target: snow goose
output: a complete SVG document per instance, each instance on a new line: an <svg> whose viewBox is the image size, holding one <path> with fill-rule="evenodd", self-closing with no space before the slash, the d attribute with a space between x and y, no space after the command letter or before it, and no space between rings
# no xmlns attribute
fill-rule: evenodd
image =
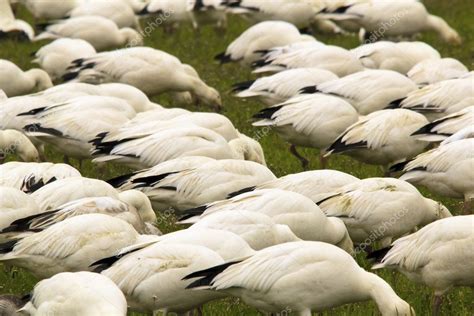
<svg viewBox="0 0 474 316"><path fill-rule="evenodd" d="M415 65L408 71L407 76L418 85L422 86L427 85L446 80L452 79L456 79L468 74L468 69L462 63L457 60L453 58L437 58L435 59L426 59L420 62Z"/></svg>
<svg viewBox="0 0 474 316"><path fill-rule="evenodd" d="M11 8L9 0L0 0L0 35L3 36L6 34L8 36L14 35L19 35L20 40L24 38L31 41L34 37L34 31L32 27L26 22L22 20L16 19Z"/></svg>
<svg viewBox="0 0 474 316"><path fill-rule="evenodd" d="M273 313L290 310L302 316L309 316L313 312L321 312L331 308L349 303L370 300L374 300L383 316L389 316L413 315L414 311L409 304L402 300L383 279L362 269L348 253L330 244L319 242L301 241L281 244L258 251L255 255L243 260L235 261L216 266L187 275L185 279L194 281L187 288L204 289L211 289L242 298L244 302L263 311Z"/></svg>
<svg viewBox="0 0 474 316"><path fill-rule="evenodd" d="M165 52L148 47L134 47L101 53L89 58L73 61L74 67L64 76L64 80L74 80L95 84L109 82L119 82L131 85L141 90L149 96L158 95L167 92L171 92L183 99L183 93L190 93L198 101L218 108L222 106L221 98L217 90L208 86L199 76L195 69L188 65L182 63L178 58ZM186 101L191 102L191 97Z"/></svg>
<svg viewBox="0 0 474 316"><path fill-rule="evenodd" d="M327 150L328 155L336 153L344 153L358 160L369 164L380 165L386 168L393 163L412 157L422 152L429 143L415 139L410 135L428 123L427 119L423 115L409 110L399 109L394 110L385 110L377 111L359 119L359 121L348 127Z"/></svg>
<svg viewBox="0 0 474 316"><path fill-rule="evenodd" d="M78 4L79 0L66 0L58 2L55 0L23 0L26 7L33 15L37 19L55 20L67 17L68 13Z"/></svg>
<svg viewBox="0 0 474 316"><path fill-rule="evenodd" d="M440 203L423 197L414 186L404 181L392 178L368 178L347 185L334 192L334 194L317 203L327 216L340 218L345 224L352 240L357 244L364 248L372 246L374 242L380 241L382 247L389 246L392 240L412 231L417 227L425 225L439 219L451 216L450 212Z"/></svg>
<svg viewBox="0 0 474 316"><path fill-rule="evenodd" d="M152 226L156 223L156 216L149 201L145 207L137 208L133 205L111 197L88 197L69 202L53 210L45 212L32 214L31 216L25 216L12 221L10 225L2 230L1 233L10 235L15 234L21 234L41 231L57 223L72 217L87 214L104 214L121 219L133 226L137 232L145 234L151 234L158 230ZM138 191L125 191L120 196L121 200L126 200L126 195L139 194L144 194Z"/></svg>
<svg viewBox="0 0 474 316"><path fill-rule="evenodd" d="M265 50L258 50L262 55L261 59L266 60L273 59L280 55L285 54L296 51L301 49L312 48L316 48L326 45L323 43L316 40L312 41L300 41L289 44L283 46L273 47L269 49Z"/></svg>
<svg viewBox="0 0 474 316"><path fill-rule="evenodd" d="M39 156L38 151L28 138L23 133L16 130L9 129L5 130L0 130L0 164L9 154L14 154L18 155L21 160L25 162L39 162Z"/></svg>
<svg viewBox="0 0 474 316"><path fill-rule="evenodd" d="M343 98L353 106L360 114L365 115L385 108L390 104L407 96L409 93L417 90L416 84L406 77L396 72L389 70L367 70L352 74L342 78L319 84L320 85L306 87L301 91L306 93L319 92L332 95Z"/></svg>
<svg viewBox="0 0 474 316"><path fill-rule="evenodd" d="M59 163L58 164L46 162L40 163L9 162L4 164L0 165L0 173L2 176L0 180L0 185L7 186L19 189L27 193L32 193L43 186L56 180L71 177L79 177L81 176L80 172L70 165Z"/></svg>
<svg viewBox="0 0 474 316"><path fill-rule="evenodd" d="M257 97L263 101L267 105L272 105L283 102L296 95L297 95L302 88L313 85L318 85L327 81L339 78L334 74L332 72L316 68L300 68L283 71L273 75L235 84L233 86L233 91L236 97L242 98Z"/></svg>
<svg viewBox="0 0 474 316"><path fill-rule="evenodd" d="M472 72L461 78L446 80L431 84L411 92L403 99L398 100L394 106L398 105L402 108L413 110L422 113L431 121L440 118L444 116L458 111L474 104L474 73Z"/></svg>
<svg viewBox="0 0 474 316"><path fill-rule="evenodd" d="M274 57L270 57L256 61L251 65L255 68L254 73L277 72L287 69L304 68L318 68L328 70L341 77L364 70L364 68L359 59L351 52L343 48L337 46L327 45L328 46L310 47L281 54Z"/></svg>
<svg viewBox="0 0 474 316"><path fill-rule="evenodd" d="M126 254L113 263L109 263L110 267L101 273L114 281L126 296L129 307L133 310L145 312L153 312L157 310L163 310L167 312L185 313L211 300L223 297L222 294L209 291L189 291L185 288L192 282L182 280L185 276L194 271L223 263L223 259L215 252L205 247L196 245L172 243L168 244L159 242L134 252Z"/></svg>
<svg viewBox="0 0 474 316"><path fill-rule="evenodd" d="M474 197L474 178L473 174L474 160L474 139L470 138L452 142L421 154L411 160L396 165L392 167L392 171L402 171L405 173L399 178L411 183L426 186L429 190L441 195L454 198L464 198L465 202L464 207L465 211L470 210L470 202Z"/></svg>
<svg viewBox="0 0 474 316"><path fill-rule="evenodd" d="M347 184L358 181L359 179L349 174L340 171L327 169L329 170L321 170L307 171L293 174L289 174L256 186L245 188L239 191L234 192L229 195L230 198L246 192L263 189L278 189L292 191L304 195L309 198L314 202L319 201L334 191Z"/></svg>
<svg viewBox="0 0 474 316"><path fill-rule="evenodd" d="M382 41L384 42L369 43L358 47L352 50L357 56L366 68L392 70L403 74L407 74L411 68L421 61L428 59L440 59L440 55L439 52L429 45L423 42L403 42L395 43Z"/></svg>
<svg viewBox="0 0 474 316"><path fill-rule="evenodd" d="M27 94L36 91L47 89L53 85L49 76L46 72L40 69L31 69L24 72L17 66L13 63L7 60L0 59L0 87L9 98L15 96Z"/></svg>
<svg viewBox="0 0 474 316"><path fill-rule="evenodd" d="M78 314L96 316L102 315L119 316L123 316L127 315L127 304L125 296L115 284L108 278L100 274L82 271L73 273L69 272L63 272L41 281L35 285L31 299L20 311L30 315L51 314L69 314L73 312Z"/></svg>
<svg viewBox="0 0 474 316"><path fill-rule="evenodd" d="M366 32L364 38L371 41L375 41L381 37L395 37L402 36L409 37L421 32L428 31L435 31L445 41L451 44L459 45L462 41L458 33L447 24L442 18L428 13L424 5L420 1L407 0L389 1L377 0L375 1L368 1L347 6L335 12L321 15L336 21L340 20L347 21L351 21L360 25ZM395 23L391 22L395 19ZM381 30L385 31L382 34Z"/></svg>
<svg viewBox="0 0 474 316"><path fill-rule="evenodd" d="M40 67L48 73L52 80L59 80L67 71L67 69L72 61L81 58L89 57L97 53L93 46L86 41L81 39L64 38L60 38L40 48L35 54L35 59L31 62L39 64Z"/></svg>
<svg viewBox="0 0 474 316"><path fill-rule="evenodd" d="M147 235L139 235L130 224L120 219L102 214L86 214L70 218L56 224L40 232L30 235L18 240L14 240L0 245L0 263L21 267L29 271L38 278L48 278L55 274L62 272L87 271L92 263L102 258L116 254L121 249L136 243L143 242L155 237Z"/></svg>
<svg viewBox="0 0 474 316"><path fill-rule="evenodd" d="M451 143L460 140L465 139L474 138L474 126L471 125L463 128L447 138L439 144L443 145Z"/></svg>
<svg viewBox="0 0 474 316"><path fill-rule="evenodd" d="M474 120L474 106L470 106L462 110L443 117L427 124L412 134L414 136L421 140L433 142L438 142L443 141L459 131L465 128L471 127Z"/></svg>
<svg viewBox="0 0 474 316"><path fill-rule="evenodd" d="M266 50L274 47L281 46L304 40L311 41L316 40L312 37L307 35L302 35L294 25L290 23L282 21L264 21L252 26L245 31L227 47L226 51L219 54L214 58L222 63L235 62L240 62L246 65L249 65L258 59L260 55L259 51Z"/></svg>
<svg viewBox="0 0 474 316"><path fill-rule="evenodd" d="M160 173L159 165L151 169L141 171L131 175L133 184L132 188L140 190L148 196L154 205L160 205L163 207L172 207L176 210L184 210L217 200L224 199L230 193L251 186L260 184L275 179L273 173L266 167L260 164L250 161L227 159L208 162L193 168L183 170L174 172ZM159 171L154 174L154 170Z"/></svg>
<svg viewBox="0 0 474 316"><path fill-rule="evenodd" d="M315 94L311 95L302 95L291 98L285 102L262 110L252 117L258 120L252 124L253 126L264 127L271 127L286 141L291 144L290 148L290 152L300 160L302 165L303 169L307 169L309 161L297 152L296 146L300 146L320 149L320 158L321 168L325 169L324 149L331 145L343 131L358 120L359 115L352 105L340 98L328 95L320 94Z"/></svg>
<svg viewBox="0 0 474 316"><path fill-rule="evenodd" d="M0 230L2 230L10 225L14 221L20 218L26 217L38 213L38 207L35 201L32 197L21 191L15 188L7 187L0 186L0 190L2 198L0 200Z"/></svg>
<svg viewBox="0 0 474 316"><path fill-rule="evenodd" d="M217 201L182 212L185 214L180 223L198 223L202 220L206 220L208 216L223 211L241 210L257 212L269 216L276 224L287 225L296 236L304 240L322 241L337 245L347 251L352 253L353 247L352 242L346 229L342 221L337 218L328 218L324 214L310 199L298 193L276 189L263 189L242 194L226 200ZM285 241L290 241L287 236Z"/></svg>
<svg viewBox="0 0 474 316"><path fill-rule="evenodd" d="M143 44L143 38L138 32L130 28L119 28L113 21L101 16L94 16L81 16L69 18L65 20L56 21L55 23L47 26L44 32L36 36L34 40L37 41L48 39L55 39L63 37L83 39L88 42L98 51L102 51L123 46L139 46Z"/></svg>
<svg viewBox="0 0 474 316"><path fill-rule="evenodd" d="M114 22L120 28L130 27L140 31L141 29L138 18L130 5L125 0L120 0L111 2L107 0L96 0L94 1L86 1L81 3L69 12L69 17L72 18L82 16L102 16Z"/></svg>
<svg viewBox="0 0 474 316"><path fill-rule="evenodd" d="M230 13L237 14L241 14L247 16L252 20L260 21L277 20L288 22L300 28L308 27L312 22L316 13L317 13L315 7L310 2L306 1L274 2L255 0L232 0L228 1L222 1Z"/></svg>
<svg viewBox="0 0 474 316"><path fill-rule="evenodd" d="M287 225L276 224L270 217L264 214L260 213L242 210L223 211L207 216L190 227L189 231L198 234L200 229L211 229L228 231L236 234L243 238L253 250L260 250L277 244L300 240L291 230ZM238 259L244 257L235 257L230 259ZM224 239L226 243L228 241Z"/></svg>
<svg viewBox="0 0 474 316"><path fill-rule="evenodd" d="M402 238L394 242L390 248L381 250L371 255L381 262L374 265L373 269L387 268L396 269L415 282L424 284L434 289L433 315L439 315L443 295L455 286L474 287L474 268L470 263L474 258L474 253L472 245L474 241L474 215L468 216L457 216L433 222L415 233Z"/></svg>

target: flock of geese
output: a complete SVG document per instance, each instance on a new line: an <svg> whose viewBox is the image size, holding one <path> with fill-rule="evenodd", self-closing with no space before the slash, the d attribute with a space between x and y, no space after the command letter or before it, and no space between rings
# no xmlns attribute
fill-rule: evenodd
<svg viewBox="0 0 474 316"><path fill-rule="evenodd" d="M383 316L414 315L410 297L401 297L380 277L361 268L354 258L356 253L366 252L375 269L393 269L434 290L433 314L439 315L443 295L455 286L474 287L474 217L471 203L474 197L474 73L455 58L441 57L437 50L424 42L406 40L421 32L434 31L448 44L461 44L461 36L442 19L429 13L421 2L413 0L296 0L283 2L251 0L22 0L18 1L0 0L0 37L46 42L30 59L40 68L24 71L9 60L0 60L0 160L11 160L0 165L0 263L25 269L40 280L28 296L0 295L0 312L9 315L125 315L130 311L190 314L210 301L236 295L255 309L274 314L293 312L306 316L349 303L373 300ZM288 144L305 171L277 178L266 165L264 151L258 140L241 133L227 117L218 113L224 106L219 92L207 84L192 66L159 49L143 46L145 36L140 18L160 19L167 33L186 23L197 29L206 24L225 32L228 14L236 14L254 23L214 58L221 63L239 63L259 75L255 80L235 83L231 91L236 98L255 99L266 106L252 116L255 128L271 128ZM345 154L363 163L381 166L386 177L360 179L341 171L324 169L330 155ZM129 167L134 171L106 181L84 177L68 161L92 159L101 171L112 163ZM334 34L358 33L364 44L350 50L324 43L302 32L310 26ZM441 203L422 195L414 185L419 185L440 196L464 200L463 206L456 217ZM322 170L307 170L309 161L298 152L298 146L319 149ZM18 5L25 6L40 24L36 30L13 14ZM188 228L162 235L157 224L174 220ZM64 155L64 163L46 162L45 145ZM165 108L149 98L168 93L177 108ZM179 107L190 104L207 105L213 112L192 112ZM390 24L380 37L380 26Z"/></svg>

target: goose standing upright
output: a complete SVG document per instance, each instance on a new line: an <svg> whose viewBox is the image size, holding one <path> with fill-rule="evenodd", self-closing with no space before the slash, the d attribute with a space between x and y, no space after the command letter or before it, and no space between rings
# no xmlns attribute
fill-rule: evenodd
<svg viewBox="0 0 474 316"><path fill-rule="evenodd" d="M10 61L0 59L0 87L9 98L15 96L22 95L49 88L53 86L52 82L48 74L44 71L40 69L33 69L23 72L20 68Z"/></svg>
<svg viewBox="0 0 474 316"><path fill-rule="evenodd" d="M383 316L407 316L415 313L408 303L401 299L385 281L379 277L362 269L348 253L332 245L320 242L301 241L281 244L261 250L254 255L246 259L230 262L186 275L185 279L194 281L187 287L196 291L204 289L210 289L225 293L242 298L249 305L266 312L277 313L290 310L301 316L309 316L314 312L321 312L337 306L360 301L374 300L379 310Z"/></svg>

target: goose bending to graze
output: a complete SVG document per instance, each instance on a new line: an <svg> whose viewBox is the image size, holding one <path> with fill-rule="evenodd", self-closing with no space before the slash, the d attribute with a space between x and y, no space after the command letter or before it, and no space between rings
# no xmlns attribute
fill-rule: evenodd
<svg viewBox="0 0 474 316"><path fill-rule="evenodd" d="M294 25L290 23L282 21L264 21L252 26L246 30L227 47L226 51L219 54L214 58L222 63L235 62L240 62L246 65L249 65L258 59L260 55L259 51L266 50L276 47L302 41L316 41L313 37L306 35L302 35Z"/></svg>
<svg viewBox="0 0 474 316"><path fill-rule="evenodd" d="M106 262L105 267L110 266L101 273L114 281L126 296L129 307L133 310L145 312L151 312L161 310L183 314L211 300L223 297L222 294L209 291L189 291L185 288L192 282L182 280L185 276L194 271L224 263L223 259L215 252L208 248L192 244L166 243L158 242L139 250L124 255L119 258ZM101 269L105 268L103 263Z"/></svg>
<svg viewBox="0 0 474 316"><path fill-rule="evenodd" d="M102 214L86 214L70 218L56 224L40 232L15 240L0 245L0 262L9 265L17 266L26 269L38 278L46 278L61 272L88 271L92 263L102 258L114 255L121 249L136 243L143 242L155 237L148 235L139 235L131 225L120 219Z"/></svg>
<svg viewBox="0 0 474 316"><path fill-rule="evenodd" d="M383 1L378 0L376 1L368 1L347 6L335 12L321 15L323 17L332 19L337 22L338 20L355 22L366 31L365 38L372 41L376 41L380 36L385 37L412 36L418 33L428 31L435 31L445 41L451 44L459 45L462 41L458 33L452 28L441 18L437 16L429 14L424 5L418 1L409 0ZM395 23L391 22L395 19ZM390 27L385 26L390 24ZM383 29L384 32L379 31Z"/></svg>
<svg viewBox="0 0 474 316"><path fill-rule="evenodd" d="M148 196L154 205L159 205L162 207L172 207L176 210L184 210L214 201L224 199L230 193L251 186L257 185L275 179L273 173L266 167L260 164L249 161L229 159L211 161L195 167L173 172L161 173L160 165L149 169L132 174L129 178L134 185L132 188L140 190ZM121 179L122 183L126 181L127 175Z"/></svg>
<svg viewBox="0 0 474 316"><path fill-rule="evenodd" d="M326 45L328 46L315 47L311 47L277 55L278 56L259 60L253 63L252 66L255 67L254 73L277 72L287 69L304 68L318 68L328 70L341 77L364 70L363 66L353 53L341 47Z"/></svg>
<svg viewBox="0 0 474 316"><path fill-rule="evenodd" d="M127 45L130 46L139 46L143 44L143 38L138 32L130 28L119 28L113 21L101 16L80 16L58 21L56 23L46 26L45 31L35 37L35 41L50 39L56 39L64 37L82 39L88 42L98 51L102 51Z"/></svg>
<svg viewBox="0 0 474 316"><path fill-rule="evenodd" d="M347 251L352 253L353 247L352 242L346 229L342 221L337 218L327 218L321 210L316 206L312 200L298 193L276 189L264 189L241 194L226 200L217 201L188 210L184 211L185 216L182 218L181 223L198 223L215 213L231 210L243 210L261 213L268 216L277 224L287 225L296 236L304 240L322 241L337 245Z"/></svg>
<svg viewBox="0 0 474 316"><path fill-rule="evenodd" d="M199 76L195 69L188 65L182 63L178 58L165 52L148 47L135 47L100 53L92 57L74 61L70 72L65 75L63 79L85 82L95 84L109 82L119 82L131 85L141 90L150 97L171 91L176 96L183 97L183 93L191 94L195 101L210 105L219 108L223 105L218 91L206 84ZM191 102L191 96L184 101Z"/></svg>
<svg viewBox="0 0 474 316"><path fill-rule="evenodd" d="M32 40L34 37L34 31L32 27L26 22L22 20L16 19L14 15L10 5L9 0L0 0L0 37L13 35L13 36L18 35L20 39L25 38L28 40Z"/></svg>
<svg viewBox="0 0 474 316"><path fill-rule="evenodd" d="M329 170L321 170L307 171L293 174L289 174L253 187L249 187L232 193L227 197L230 198L246 192L263 189L278 189L295 192L304 195L309 198L314 202L319 201L334 191L347 184L358 181L359 179L349 174L340 171L327 169Z"/></svg>
<svg viewBox="0 0 474 316"><path fill-rule="evenodd" d="M13 63L7 60L0 59L0 87L9 98L15 96L22 95L46 89L53 85L49 75L44 71L40 69L31 69L25 72Z"/></svg>
<svg viewBox="0 0 474 316"><path fill-rule="evenodd" d="M2 163L7 156L13 154L18 155L21 160L25 162L39 162L39 156L38 151L26 135L16 130L8 129L6 130L0 130L0 163Z"/></svg>
<svg viewBox="0 0 474 316"><path fill-rule="evenodd" d="M334 74L332 72L316 68L300 68L298 69L290 69L267 77L263 77L253 80L235 84L233 86L233 91L237 97L241 98L256 97L260 99L267 105L272 105L283 102L296 95L297 95L302 88L313 85L318 85L327 81L339 78Z"/></svg>
<svg viewBox="0 0 474 316"><path fill-rule="evenodd" d="M452 216L448 210L440 203L422 196L414 186L404 181L392 178L368 178L347 185L334 192L334 194L317 203L327 216L340 218L345 224L352 240L364 248L371 246L374 242L379 241L383 247L389 246L392 240L412 231L418 227L428 224L441 218Z"/></svg>
<svg viewBox="0 0 474 316"><path fill-rule="evenodd" d="M102 315L119 316L125 316L127 313L127 304L125 296L115 284L108 278L100 274L83 271L84 272L63 272L41 281L34 287L31 299L20 311L33 315L52 315L69 314L73 311L78 314L96 316Z"/></svg>
<svg viewBox="0 0 474 316"><path fill-rule="evenodd" d="M152 234L153 226L156 221L156 216L149 201L144 205L141 203L133 205L132 202L139 200L147 200L147 198L133 197L131 195L144 195L140 192L135 190L131 190L120 193L121 201L111 197L91 197L83 198L69 202L53 210L22 217L14 221L7 227L0 231L3 234L18 234L41 231L57 223L69 218L85 214L92 214L96 213L109 215L123 220L133 226L137 232L145 234ZM128 198L128 203L124 202ZM155 227L154 231L158 231Z"/></svg>
<svg viewBox="0 0 474 316"><path fill-rule="evenodd" d="M417 90L416 84L406 77L396 72L389 70L366 70L349 75L345 77L302 89L302 93L307 93L318 92L332 95L343 98L353 106L360 114L365 115L385 108L392 102L406 97L409 93Z"/></svg>
<svg viewBox="0 0 474 316"><path fill-rule="evenodd" d="M290 310L302 316L309 316L313 312L321 312L344 304L370 300L374 300L383 316L407 316L415 313L408 303L402 300L383 279L362 269L348 253L330 244L319 242L300 241L281 244L258 251L255 255L246 259L230 262L186 275L185 280L193 280L187 288L196 288L195 293L200 289L211 289L242 298L245 303L263 311L273 313Z"/></svg>
<svg viewBox="0 0 474 316"><path fill-rule="evenodd" d="M212 229L228 231L236 234L243 238L253 250L258 250L282 243L301 240L291 230L287 225L276 224L270 217L264 214L250 211L240 210L230 210L228 211L223 211L207 216L193 225L188 230L191 232L199 233L199 229ZM235 256L233 259L237 259L244 258Z"/></svg>
<svg viewBox="0 0 474 316"><path fill-rule="evenodd" d="M474 267L470 264L474 259L473 245L474 241L474 215L468 216L457 216L436 221L426 226L417 232L395 241L390 248L378 251L370 256L380 261L371 268L375 269L386 268L395 269L407 276L412 281L424 284L434 289L433 315L439 315L443 295L453 287L458 286L474 287Z"/></svg>
<svg viewBox="0 0 474 316"><path fill-rule="evenodd" d="M253 126L264 127L271 127L286 141L291 144L290 152L300 160L302 165L303 169L307 169L309 161L297 152L296 146L310 147L320 149L320 160L321 168L325 169L324 149L331 145L338 136L348 127L358 121L359 115L356 110L352 105L340 98L322 94L314 94L297 96L289 99L285 102L262 110L252 117L258 120L252 124Z"/></svg>
<svg viewBox="0 0 474 316"><path fill-rule="evenodd" d="M373 69L379 69L392 70L403 74L407 74L411 68L421 61L428 59L440 59L440 53L435 49L429 45L423 42L401 42L397 43L384 41L382 42L368 43L351 50L357 55L357 56L365 67Z"/></svg>
<svg viewBox="0 0 474 316"><path fill-rule="evenodd" d="M404 99L399 100L399 107L416 111L425 115L431 121L461 110L474 104L474 91L473 87L474 75L474 71L461 78L441 81L410 92Z"/></svg>
<svg viewBox="0 0 474 316"><path fill-rule="evenodd" d="M0 185L11 187L21 190L26 193L31 193L37 190L47 184L57 180L72 177L81 177L80 172L73 167L67 164L46 162L40 163L10 162L0 165L0 173L2 176L0 179Z"/></svg>
<svg viewBox="0 0 474 316"><path fill-rule="evenodd" d="M38 213L38 207L35 201L32 197L21 191L15 188L0 186L0 192L2 197L0 200L0 230L2 230L10 225L14 221L20 218L26 217Z"/></svg>
<svg viewBox="0 0 474 316"><path fill-rule="evenodd" d="M130 5L126 1L120 0L111 2L107 0L96 0L94 1L86 1L81 3L69 12L69 17L71 18L82 16L102 16L114 22L120 28L130 27L140 31L141 29L138 18Z"/></svg>
<svg viewBox="0 0 474 316"><path fill-rule="evenodd" d="M40 67L48 73L52 80L56 80L61 79L66 72L72 61L80 58L84 58L92 56L97 53L93 46L86 41L81 39L65 38L60 38L40 48L35 54L35 59L31 62L39 64Z"/></svg>
<svg viewBox="0 0 474 316"><path fill-rule="evenodd" d="M452 79L456 79L468 74L469 70L462 63L457 60L453 58L437 58L435 59L426 59L420 62L413 66L407 74L408 77L417 84L421 86L427 85L446 80Z"/></svg>
<svg viewBox="0 0 474 316"><path fill-rule="evenodd" d="M411 134L429 122L423 115L409 110L399 109L377 111L359 119L359 121L348 127L327 150L328 154L341 153L348 155L358 160L369 164L380 165L386 167L396 162L413 157L422 152L429 143L415 139Z"/></svg>
<svg viewBox="0 0 474 316"><path fill-rule="evenodd" d="M399 178L417 185L422 185L428 188L429 190L441 195L454 198L464 198L465 202L464 206L466 211L470 209L470 202L474 197L474 139L470 138L456 141L439 147L419 155L413 159L396 165L392 167L393 171L402 171L405 173Z"/></svg>
<svg viewBox="0 0 474 316"><path fill-rule="evenodd" d="M469 106L469 107L436 120L427 124L412 134L415 137L421 140L433 142L438 142L443 141L459 131L465 128L471 127L474 120L474 106Z"/></svg>

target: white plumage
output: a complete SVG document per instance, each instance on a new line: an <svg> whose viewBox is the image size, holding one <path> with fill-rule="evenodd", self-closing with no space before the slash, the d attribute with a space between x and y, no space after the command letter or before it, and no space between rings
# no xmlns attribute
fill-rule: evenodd
<svg viewBox="0 0 474 316"><path fill-rule="evenodd" d="M32 27L26 22L22 20L16 19L12 11L9 0L0 0L0 32L9 35L14 35L19 34L20 38L23 36L30 40L34 39L34 31Z"/></svg>
<svg viewBox="0 0 474 316"><path fill-rule="evenodd" d="M436 58L434 59L426 59L420 62L413 66L407 74L410 79L420 86L427 85L446 80L459 78L467 74L469 70L463 64L456 59L452 58Z"/></svg>
<svg viewBox="0 0 474 316"><path fill-rule="evenodd" d="M35 201L32 197L21 191L15 188L0 186L0 192L2 197L0 200L0 230L2 230L10 225L14 221L20 218L32 215L37 213L38 207Z"/></svg>
<svg viewBox="0 0 474 316"><path fill-rule="evenodd" d="M0 130L0 162L4 160L8 156L14 154L18 155L21 160L25 162L39 162L39 154L36 148L28 138L21 132L16 130L8 129L6 130Z"/></svg>
<svg viewBox="0 0 474 316"><path fill-rule="evenodd" d="M46 72L40 69L31 69L25 72L13 63L7 60L0 60L0 87L8 97L22 95L46 89L53 85L49 76Z"/></svg>
<svg viewBox="0 0 474 316"><path fill-rule="evenodd" d="M59 314L101 316L99 315L124 316L127 314L127 303L125 297L118 287L108 278L97 273L85 272L63 272L41 281L34 286L31 300L19 311L34 315Z"/></svg>
<svg viewBox="0 0 474 316"><path fill-rule="evenodd" d="M42 19L53 20L58 19L65 18L69 12L71 10L78 4L79 0L66 0L58 2L55 0L24 0L25 5L27 9L31 12L36 19Z"/></svg>

